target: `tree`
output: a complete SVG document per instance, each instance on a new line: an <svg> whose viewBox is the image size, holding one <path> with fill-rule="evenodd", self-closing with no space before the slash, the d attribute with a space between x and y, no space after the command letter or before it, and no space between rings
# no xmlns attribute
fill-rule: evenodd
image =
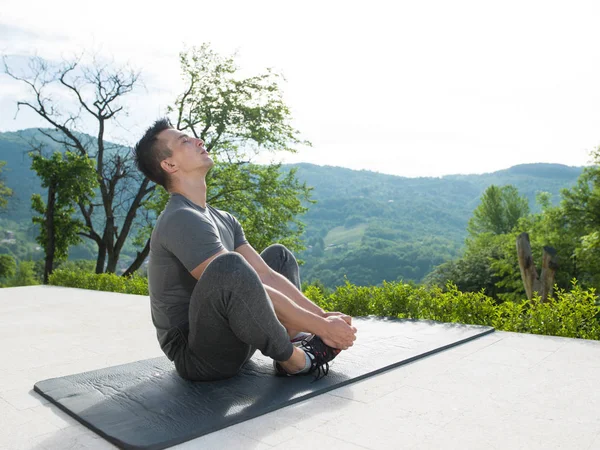
<svg viewBox="0 0 600 450"><path fill-rule="evenodd" d="M12 196L12 190L5 185L2 181L2 178L0 177L0 208L4 208L7 206L8 202L8 197ZM0 161L0 174L1 176L2 170L2 169L6 164L6 162L2 161Z"/></svg>
<svg viewBox="0 0 600 450"><path fill-rule="evenodd" d="M454 261L450 261L437 267L425 279L426 284L435 284L443 288L451 280L460 290L474 292L483 290L485 294L500 300L514 299L524 294L522 282L514 276L519 273L514 237L511 233L529 213L529 207L527 199L521 196L516 188L511 185L499 187L491 184L481 196L481 201L474 211L467 228L469 235L466 241L466 248L462 257Z"/></svg>
<svg viewBox="0 0 600 450"><path fill-rule="evenodd" d="M544 271L544 257L548 262L548 256L555 252L553 266L560 269L556 271L553 283L564 289L570 289L572 285L571 280L579 277L576 261L573 257L578 238L566 224L564 212L560 206L552 206L550 194L546 193L538 193L536 200L541 207L541 212L522 218L511 234L514 241L518 241L521 234L526 233L531 237L532 262L537 262L536 270ZM551 288L547 280L545 288ZM534 266L530 270L535 275ZM516 284L517 277L515 276L514 280ZM549 249L544 247L550 247L554 250Z"/></svg>
<svg viewBox="0 0 600 450"><path fill-rule="evenodd" d="M186 87L170 110L175 127L203 140L215 163L207 178L207 202L213 206L228 210L239 219L251 244L260 250L274 242L280 242L295 250L302 248L300 237L304 226L296 217L306 211L305 204L310 202L310 188L296 179L294 169L283 175L278 164L263 165L255 164L251 160L261 151L295 151L292 147L299 144L310 144L299 139L299 132L291 126L291 114L284 102L279 84L283 77L269 70L259 75L242 78L233 57L221 57L205 44L180 54L181 68ZM139 267L148 253L151 226L147 225L138 236L137 244L144 247L130 268L128 274ZM158 189L151 200L144 204L156 216L163 209L168 197L164 189Z"/></svg>
<svg viewBox="0 0 600 450"><path fill-rule="evenodd" d="M241 222L248 240L253 246L261 251L275 242L281 243L291 250L304 249L300 238L305 226L296 216L306 211L302 201L309 201L310 188L297 180L295 168L282 175L280 164L260 165L247 163L240 167L235 164L220 163L216 168L217 173L213 174L208 189L208 196L211 205L234 212ZM216 179L227 180L226 184L217 184ZM240 190L232 190L233 186L237 186ZM230 172L229 176L221 172Z"/></svg>
<svg viewBox="0 0 600 450"><path fill-rule="evenodd" d="M570 289L574 278L585 288L600 288L600 249L594 245L595 236L600 230L600 156L597 150L595 154L596 165L584 169L576 185L561 191L561 202L559 206L552 206L550 195L544 192L538 193L536 200L541 207L541 213L523 215L518 219L511 232L504 234L494 234L492 223L502 224L502 207L488 207L487 211L501 211L495 214L480 214L479 219L484 216L489 219L476 221L474 217L469 224L475 223L480 228L487 227L488 233L474 234L476 227L472 227L465 253L461 259L439 267L427 278L438 283L449 278L466 290L485 289L487 293L501 300L519 300L526 297L515 243L521 233L527 233L531 238L531 260L540 266L531 269L541 269L545 252L549 266L558 267L553 281L561 289ZM545 251L550 245L556 252ZM497 191L489 197L498 199ZM511 194L512 199L518 198L518 194ZM475 281L470 287L468 281ZM548 260L549 255L555 258ZM547 282L545 288L550 289Z"/></svg>
<svg viewBox="0 0 600 450"><path fill-rule="evenodd" d="M562 198L560 206L563 219L563 230L577 237L577 241L572 255L575 267L578 273L578 280L582 281L584 286L588 284L600 288L600 149L596 149L592 154L594 161L594 165L585 168L579 178L576 185L569 189L562 189L561 194Z"/></svg>
<svg viewBox="0 0 600 450"><path fill-rule="evenodd" d="M18 265L15 274L10 278L9 278L5 284L6 287L26 286L33 285L39 285L39 280L35 270L35 261L21 261Z"/></svg>
<svg viewBox="0 0 600 450"><path fill-rule="evenodd" d="M81 243L80 233L87 232L84 222L72 216L75 212L75 205L86 205L93 196L98 183L93 162L86 155L80 156L68 151L63 154L56 152L49 158L44 157L41 153L32 154L32 169L36 171L42 182L42 187L47 188L47 199L45 204L39 194L32 195L32 208L41 216L33 216L32 221L40 226L40 233L36 240L45 250L45 262L43 278L44 285L48 283L48 277L52 273L55 261L61 261L67 258L69 246Z"/></svg>
<svg viewBox="0 0 600 450"><path fill-rule="evenodd" d="M6 57L4 63L5 74L22 83L29 89L31 99L17 102L18 108L24 107L30 109L57 131L52 133L39 129L43 134L60 146L80 156L94 159L96 163L95 175L99 188L99 195L90 203L79 201L78 206L87 230L79 231L80 235L97 243L96 273L115 272L121 252L137 217L138 211L144 201L154 189L149 180L141 176L134 166L131 152L123 147L109 144L105 139L107 129L122 115L126 113L123 100L137 86L139 74L124 67L113 67L94 59L90 64L82 64L82 58L66 61L58 65L51 65L46 61L38 57L30 59L28 73L18 75L9 67ZM66 99L58 105L56 98ZM88 130L88 135L80 133Z"/></svg>
<svg viewBox="0 0 600 450"><path fill-rule="evenodd" d="M16 261L12 255L4 254L0 254L0 279L5 279L14 276L16 271Z"/></svg>
<svg viewBox="0 0 600 450"><path fill-rule="evenodd" d="M438 266L424 278L424 283L428 285L436 285L445 290L448 281L452 281L462 292L478 292L483 290L486 295L498 299L502 299L507 287L503 282L506 277L498 263L511 260L509 254L511 247L506 245L510 240L509 235L497 234L487 232L467 239L465 253L458 259L449 261ZM515 287L511 285L507 288L512 291Z"/></svg>
<svg viewBox="0 0 600 450"><path fill-rule="evenodd" d="M519 195L518 191L514 186L510 185L499 187L491 184L486 190L482 196L480 203L473 213L468 225L468 231L471 237L480 233L489 232L495 234L505 234L510 232L516 225L520 218L529 214L529 207L527 199Z"/></svg>

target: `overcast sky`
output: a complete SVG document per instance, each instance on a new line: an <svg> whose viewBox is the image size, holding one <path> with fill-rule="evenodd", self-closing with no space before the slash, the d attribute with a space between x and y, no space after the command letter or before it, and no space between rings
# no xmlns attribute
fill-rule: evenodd
<svg viewBox="0 0 600 450"><path fill-rule="evenodd" d="M335 165L412 177L489 172L524 163L547 162L577 165L589 164L589 152L600 144L600 4L597 0L541 1L373 1L213 1L145 2L143 7L128 6L130 2L107 0L93 7L79 1L56 0L51 2L32 0L24 2L3 2L0 18L0 53L15 56L37 55L54 60L88 49L114 59L116 64L130 63L142 71L145 87L130 100L130 115L121 128L110 128L110 138L132 145L153 120L161 115L182 89L177 54L186 47L209 42L222 54L239 53L238 64L250 74L271 66L285 75L284 96L293 113L295 127L314 144L283 161ZM44 125L31 114L21 112L15 121L16 99L23 95L22 87L0 74L0 131Z"/></svg>

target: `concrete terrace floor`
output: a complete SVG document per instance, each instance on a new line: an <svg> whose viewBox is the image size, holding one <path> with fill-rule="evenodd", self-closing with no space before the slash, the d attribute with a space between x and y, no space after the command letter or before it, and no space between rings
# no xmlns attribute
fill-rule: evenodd
<svg viewBox="0 0 600 450"><path fill-rule="evenodd" d="M182 444L175 448L240 449L462 449L600 449L600 342L502 332L496 332L471 342L297 404ZM148 297L54 287L36 286L0 290L0 449L107 449L113 446L50 404L32 391L34 382L153 357L161 355L150 318Z"/></svg>

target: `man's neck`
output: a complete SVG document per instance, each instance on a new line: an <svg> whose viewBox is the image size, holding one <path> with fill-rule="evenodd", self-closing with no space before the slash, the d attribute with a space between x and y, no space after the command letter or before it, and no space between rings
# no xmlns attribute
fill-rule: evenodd
<svg viewBox="0 0 600 450"><path fill-rule="evenodd" d="M178 193L202 208L206 208L206 182L204 177L198 179L185 181L181 180L168 191L171 193Z"/></svg>

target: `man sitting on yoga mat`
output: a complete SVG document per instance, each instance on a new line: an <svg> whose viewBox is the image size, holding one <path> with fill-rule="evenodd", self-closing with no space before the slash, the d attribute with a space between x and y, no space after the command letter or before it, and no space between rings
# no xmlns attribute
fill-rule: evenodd
<svg viewBox="0 0 600 450"><path fill-rule="evenodd" d="M170 192L170 199L157 220L151 237L148 276L152 318L162 350L175 365L177 371L183 378L200 381L227 378L236 374L257 349L274 360L275 372L279 375L314 374L318 377L328 374L329 362L340 352L352 346L356 336L356 328L352 326L350 317L338 312L325 312L301 294L297 262L291 252L281 245L271 245L259 255L245 238L242 227L233 215L209 206L206 201L206 176L213 164L203 141L174 129L166 119L161 119L149 128L134 149L137 166L144 175ZM297 346L292 343L297 336L304 336Z"/></svg>

